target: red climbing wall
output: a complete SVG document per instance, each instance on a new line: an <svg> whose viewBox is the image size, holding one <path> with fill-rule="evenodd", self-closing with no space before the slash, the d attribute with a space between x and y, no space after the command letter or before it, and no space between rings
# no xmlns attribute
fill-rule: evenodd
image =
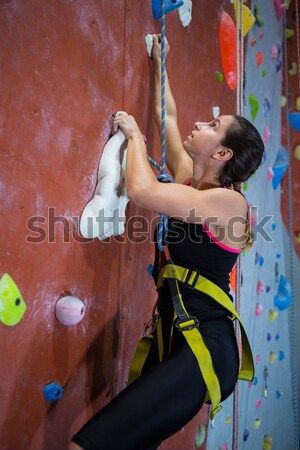
<svg viewBox="0 0 300 450"><path fill-rule="evenodd" d="M136 223L132 219L127 225L126 235L107 241L86 241L80 238L78 228L79 215L94 193L99 157L110 132L112 112L122 109L134 115L148 140L148 152L159 160L159 143L152 119L151 66L146 51L143 35L159 31L160 24L152 18L150 0L0 0L1 58L1 145L0 149L1 179L1 276L6 272L12 276L22 293L28 308L21 322L11 327L0 323L1 380L0 385L0 434L1 450L66 450L69 439L78 428L125 386L129 362L155 299L155 288L146 268L153 259L152 233L146 225L140 238L133 239ZM219 16L224 1L194 1L192 23L186 29L181 25L177 11L167 15L167 34L171 45L168 66L179 115L179 122L183 138L188 134L196 119L210 119L212 106L219 105L223 113L235 111L235 93L216 79L215 73L222 70L219 52L218 33ZM65 293L70 293L81 298L86 307L86 316L77 326L67 327L60 324L54 317L55 301ZM207 409L203 408L202 412L182 431L162 445L163 449L192 449L199 424L207 422ZM56 403L47 403L43 396L43 386L55 379L64 389L64 396ZM137 215L151 220L156 216L130 205L127 209L127 219ZM233 7L226 1L226 11Z"/></svg>
<svg viewBox="0 0 300 450"><path fill-rule="evenodd" d="M294 64L299 64L298 57L300 57L300 47L298 55L297 50L297 40L296 17L296 0L294 0L287 11L287 28L294 33L291 37L287 39L287 49L289 76L288 74L289 98L290 105L289 108L291 113L300 113L296 108L296 100L300 95L300 66L296 72L292 70ZM290 155L291 161L291 171L293 186L292 192L293 200L293 240L296 253L300 259L300 169L300 160L296 158L295 149L300 143L300 132L295 130L289 123L290 129L290 141L291 151ZM284 223L289 233L289 206L288 169L282 181L282 200L281 205ZM288 149L287 135L286 112L285 106L282 110L282 144ZM286 93L285 80L283 80L283 96Z"/></svg>

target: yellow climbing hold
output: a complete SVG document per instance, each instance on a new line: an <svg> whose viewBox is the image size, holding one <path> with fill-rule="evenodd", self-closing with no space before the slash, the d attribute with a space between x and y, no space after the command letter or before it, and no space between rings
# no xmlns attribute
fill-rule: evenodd
<svg viewBox="0 0 300 450"><path fill-rule="evenodd" d="M254 428L257 429L259 428L261 424L261 420L258 418L257 417L254 421Z"/></svg>
<svg viewBox="0 0 300 450"><path fill-rule="evenodd" d="M290 76L291 75L292 76L297 74L297 64L296 62L292 62L292 66L289 70L288 72Z"/></svg>
<svg viewBox="0 0 300 450"><path fill-rule="evenodd" d="M288 39L294 36L295 32L293 29L289 29L287 27L285 31L286 37Z"/></svg>
<svg viewBox="0 0 300 450"><path fill-rule="evenodd" d="M299 160L300 160L300 144L298 145L297 145L294 151L296 159Z"/></svg>
<svg viewBox="0 0 300 450"><path fill-rule="evenodd" d="M246 6L244 5L242 6L243 10L243 20L242 18L243 24L243 36L245 37L248 33L254 24L255 20L255 18L252 13L250 9ZM236 0L234 0L234 5L235 17L237 24L238 28L241 29L241 26L239 14L237 18L236 4Z"/></svg>
<svg viewBox="0 0 300 450"><path fill-rule="evenodd" d="M20 292L17 286L12 278L8 274L4 274L0 281L0 321L6 325L11 326L15 325L20 322L24 314L26 309L26 305Z"/></svg>
<svg viewBox="0 0 300 450"><path fill-rule="evenodd" d="M269 359L270 364L273 364L277 359L277 353L274 352L270 352Z"/></svg>
<svg viewBox="0 0 300 450"><path fill-rule="evenodd" d="M230 416L227 416L226 419L225 423L227 424L227 425L231 423L231 419L232 420Z"/></svg>
<svg viewBox="0 0 300 450"><path fill-rule="evenodd" d="M300 97L297 97L296 102L296 108L299 112L300 110Z"/></svg>
<svg viewBox="0 0 300 450"><path fill-rule="evenodd" d="M281 96L281 107L284 107L286 105L287 101L286 97L285 96Z"/></svg>
<svg viewBox="0 0 300 450"><path fill-rule="evenodd" d="M269 321L272 322L277 318L278 314L278 310L274 310L270 309L269 314Z"/></svg>
<svg viewBox="0 0 300 450"><path fill-rule="evenodd" d="M272 435L268 434L265 434L264 437L263 446L263 450L272 450L273 439Z"/></svg>

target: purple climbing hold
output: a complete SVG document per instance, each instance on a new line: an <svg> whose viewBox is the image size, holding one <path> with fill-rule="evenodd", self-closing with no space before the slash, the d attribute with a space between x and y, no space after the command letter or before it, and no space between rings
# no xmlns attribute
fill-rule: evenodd
<svg viewBox="0 0 300 450"><path fill-rule="evenodd" d="M271 339L271 334L269 333L267 333L267 341L270 341Z"/></svg>
<svg viewBox="0 0 300 450"><path fill-rule="evenodd" d="M249 436L249 431L250 430L246 429L244 431L243 437L243 441L246 442Z"/></svg>

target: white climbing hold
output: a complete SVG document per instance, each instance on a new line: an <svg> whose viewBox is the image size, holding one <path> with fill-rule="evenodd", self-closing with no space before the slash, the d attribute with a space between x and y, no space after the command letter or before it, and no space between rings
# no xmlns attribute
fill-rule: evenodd
<svg viewBox="0 0 300 450"><path fill-rule="evenodd" d="M192 19L192 1L190 0L184 0L184 4L180 7L178 9L180 20L182 24L184 27L188 26Z"/></svg>
<svg viewBox="0 0 300 450"><path fill-rule="evenodd" d="M145 40L148 54L149 57L151 57L153 44L153 35L148 34L148 35L145 36Z"/></svg>
<svg viewBox="0 0 300 450"><path fill-rule="evenodd" d="M113 235L115 236L123 234L125 230L125 222L126 218L125 213L126 206L128 202L128 197L125 184L126 148L126 140L122 131L118 130L108 141L105 146L102 153L99 165L97 185L95 193L93 198L85 207L80 220L80 232L84 238L98 238L103 240ZM128 114L120 110L116 115Z"/></svg>

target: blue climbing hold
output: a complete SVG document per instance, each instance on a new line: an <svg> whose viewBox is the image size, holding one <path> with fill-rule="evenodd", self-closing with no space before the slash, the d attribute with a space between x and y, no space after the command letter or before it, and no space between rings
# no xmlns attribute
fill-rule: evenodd
<svg viewBox="0 0 300 450"><path fill-rule="evenodd" d="M253 379L253 384L254 386L257 385L258 381L257 377L255 376Z"/></svg>
<svg viewBox="0 0 300 450"><path fill-rule="evenodd" d="M289 113L288 118L289 116L289 120L293 128L297 130L298 131L300 131L300 112L292 112L294 113Z"/></svg>
<svg viewBox="0 0 300 450"><path fill-rule="evenodd" d="M281 147L278 152L272 170L273 168L274 175L272 179L272 183L275 191L281 181L288 166L289 160L288 152L285 148Z"/></svg>
<svg viewBox="0 0 300 450"><path fill-rule="evenodd" d="M63 394L64 391L63 390L59 385L58 383L54 382L51 383L45 386L43 390L45 399L50 402L54 402L61 398Z"/></svg>
<svg viewBox="0 0 300 450"><path fill-rule="evenodd" d="M149 264L148 269L147 270L149 275L152 276L154 265L153 264Z"/></svg>
<svg viewBox="0 0 300 450"><path fill-rule="evenodd" d="M280 351L279 354L279 360L282 361L285 357L284 351Z"/></svg>
<svg viewBox="0 0 300 450"><path fill-rule="evenodd" d="M291 294L291 286L288 280L282 275L280 275L278 289L278 291L274 298L274 306L278 308L281 311L287 309L291 304L292 299Z"/></svg>
<svg viewBox="0 0 300 450"><path fill-rule="evenodd" d="M183 0L164 0L165 4L165 13L167 13L183 5ZM161 7L162 3L162 0L152 0L152 12L155 19L159 19L162 15Z"/></svg>

